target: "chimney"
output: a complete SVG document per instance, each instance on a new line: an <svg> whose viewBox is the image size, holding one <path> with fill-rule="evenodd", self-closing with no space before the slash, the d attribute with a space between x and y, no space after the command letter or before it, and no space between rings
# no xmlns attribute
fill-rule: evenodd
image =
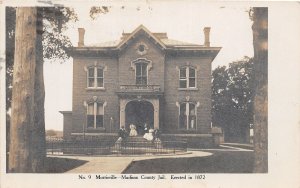
<svg viewBox="0 0 300 188"><path fill-rule="evenodd" d="M204 31L205 40L204 43L205 48L206 47L210 47L210 38L209 40L210 36L209 37L210 33L210 27L205 27L203 31Z"/></svg>
<svg viewBox="0 0 300 188"><path fill-rule="evenodd" d="M84 45L84 39L85 29L83 28L78 28L78 29L79 36L78 47L83 47Z"/></svg>

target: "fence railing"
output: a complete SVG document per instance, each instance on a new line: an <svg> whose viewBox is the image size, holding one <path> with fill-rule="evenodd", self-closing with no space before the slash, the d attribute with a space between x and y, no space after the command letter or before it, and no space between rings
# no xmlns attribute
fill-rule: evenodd
<svg viewBox="0 0 300 188"><path fill-rule="evenodd" d="M78 141L56 141L50 140L52 141L47 141L46 146L47 150L47 154L52 155L50 154L61 155L115 155L126 155L149 154L162 154L181 153L187 151L187 141L145 141L141 142L141 141L131 141L127 142L125 141L117 141L117 142L109 140L94 140L92 141L88 140L82 141L84 140Z"/></svg>

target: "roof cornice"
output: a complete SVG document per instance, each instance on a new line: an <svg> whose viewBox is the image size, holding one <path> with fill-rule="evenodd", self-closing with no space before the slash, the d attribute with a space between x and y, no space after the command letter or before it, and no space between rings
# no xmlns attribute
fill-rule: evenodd
<svg viewBox="0 0 300 188"><path fill-rule="evenodd" d="M212 56L216 56L222 48L220 47L196 47L198 46L193 47L189 46L190 47L183 46L180 46L176 47L169 47L164 50L167 56L168 55L176 55L176 56L189 54L190 55L194 55L201 56L199 55ZM111 48L103 47L74 47L72 51L71 56L75 57L76 56L83 56L87 55L92 56L118 56L122 50L121 50L116 47L109 47Z"/></svg>

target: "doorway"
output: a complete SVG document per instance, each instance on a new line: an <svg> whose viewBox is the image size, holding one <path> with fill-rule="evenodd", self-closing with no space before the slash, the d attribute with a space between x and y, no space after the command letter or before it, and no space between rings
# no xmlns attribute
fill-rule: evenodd
<svg viewBox="0 0 300 188"><path fill-rule="evenodd" d="M139 135L142 135L145 123L147 123L148 127L153 129L154 127L154 109L153 104L147 101L131 101L127 103L125 110L125 126L126 130L129 130L129 126L130 124L134 124Z"/></svg>

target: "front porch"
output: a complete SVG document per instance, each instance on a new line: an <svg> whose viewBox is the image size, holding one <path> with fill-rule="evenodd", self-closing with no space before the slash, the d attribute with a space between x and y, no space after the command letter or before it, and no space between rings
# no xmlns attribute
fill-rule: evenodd
<svg viewBox="0 0 300 188"><path fill-rule="evenodd" d="M134 124L137 128L140 133L143 128L146 123L150 128L155 129L159 129L160 121L160 101L163 97L163 93L161 90L159 85L120 85L120 89L117 93L119 97L120 107L120 129L123 125L126 128L128 128L130 124Z"/></svg>

